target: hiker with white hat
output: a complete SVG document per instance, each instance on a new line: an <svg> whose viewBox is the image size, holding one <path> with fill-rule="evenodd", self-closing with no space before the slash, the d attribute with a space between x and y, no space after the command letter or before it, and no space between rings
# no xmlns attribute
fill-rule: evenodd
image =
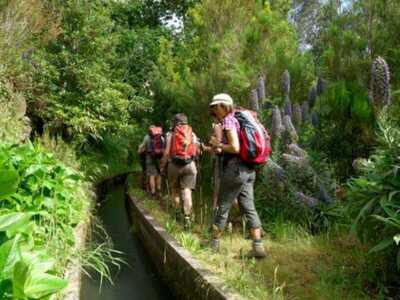
<svg viewBox="0 0 400 300"><path fill-rule="evenodd" d="M241 159L239 155L241 146L239 137L240 129L240 122L235 118L233 101L230 95L223 93L214 96L210 105L210 114L219 121L223 131L223 136L222 141L213 136L209 142L215 153L220 153L222 160L222 167L220 177L220 184L218 196L218 207L213 224L213 237L211 245L214 251L219 251L219 241L227 222L230 210L236 198L237 199L247 219L250 230L250 235L252 239L252 250L248 253L248 257L265 258L266 254L261 238L261 223L254 204L254 192L255 172L254 165L247 163Z"/></svg>

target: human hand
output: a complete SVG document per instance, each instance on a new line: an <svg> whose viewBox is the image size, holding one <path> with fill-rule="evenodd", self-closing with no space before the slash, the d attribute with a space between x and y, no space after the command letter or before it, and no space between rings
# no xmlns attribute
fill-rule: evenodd
<svg viewBox="0 0 400 300"><path fill-rule="evenodd" d="M218 147L220 143L220 142L215 136L211 136L209 143L211 145L214 147Z"/></svg>
<svg viewBox="0 0 400 300"><path fill-rule="evenodd" d="M222 153L222 148L218 147L217 148L213 148L215 154L219 154Z"/></svg>

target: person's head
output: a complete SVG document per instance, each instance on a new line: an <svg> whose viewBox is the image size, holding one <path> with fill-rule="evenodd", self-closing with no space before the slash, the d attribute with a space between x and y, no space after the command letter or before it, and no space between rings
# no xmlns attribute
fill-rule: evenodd
<svg viewBox="0 0 400 300"><path fill-rule="evenodd" d="M172 121L172 125L173 127L181 124L188 124L188 119L186 115L182 113L179 113L174 115Z"/></svg>
<svg viewBox="0 0 400 300"><path fill-rule="evenodd" d="M150 125L148 129L149 134L153 128L157 126L154 125Z"/></svg>
<svg viewBox="0 0 400 300"><path fill-rule="evenodd" d="M230 95L223 93L214 96L211 103L209 104L210 112L211 115L219 120L221 120L228 114L232 112L234 108L233 101Z"/></svg>

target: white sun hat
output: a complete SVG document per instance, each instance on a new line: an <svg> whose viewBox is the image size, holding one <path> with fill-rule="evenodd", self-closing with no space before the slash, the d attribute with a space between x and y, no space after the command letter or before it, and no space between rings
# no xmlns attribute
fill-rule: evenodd
<svg viewBox="0 0 400 300"><path fill-rule="evenodd" d="M212 100L212 101L209 105L209 106L213 106L218 104L233 105L233 100L229 94L224 93L220 93L220 94L215 95Z"/></svg>

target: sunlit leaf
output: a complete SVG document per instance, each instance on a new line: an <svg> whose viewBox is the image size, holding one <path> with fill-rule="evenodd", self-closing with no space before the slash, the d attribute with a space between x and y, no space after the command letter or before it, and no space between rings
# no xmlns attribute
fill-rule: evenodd
<svg viewBox="0 0 400 300"><path fill-rule="evenodd" d="M0 215L0 231L16 230L26 225L29 221L33 214L33 213L10 212L2 215Z"/></svg>
<svg viewBox="0 0 400 300"><path fill-rule="evenodd" d="M31 298L38 299L57 292L63 289L68 285L68 281L53 275L45 273L39 270L33 270L28 277L27 282L26 280L24 291L27 296Z"/></svg>
<svg viewBox="0 0 400 300"><path fill-rule="evenodd" d="M26 299L25 292L24 294L24 289L25 283L28 277L29 270L29 266L23 260L19 260L16 264L14 268L13 275L13 295L15 299Z"/></svg>
<svg viewBox="0 0 400 300"><path fill-rule="evenodd" d="M12 270L17 261L20 259L19 251L18 246L19 237L17 235L15 238L4 243L0 246L0 279L6 279L11 278L12 274Z"/></svg>
<svg viewBox="0 0 400 300"><path fill-rule="evenodd" d="M4 199L13 194L16 192L19 184L19 180L20 180L18 172L14 169L0 169L0 200Z"/></svg>

